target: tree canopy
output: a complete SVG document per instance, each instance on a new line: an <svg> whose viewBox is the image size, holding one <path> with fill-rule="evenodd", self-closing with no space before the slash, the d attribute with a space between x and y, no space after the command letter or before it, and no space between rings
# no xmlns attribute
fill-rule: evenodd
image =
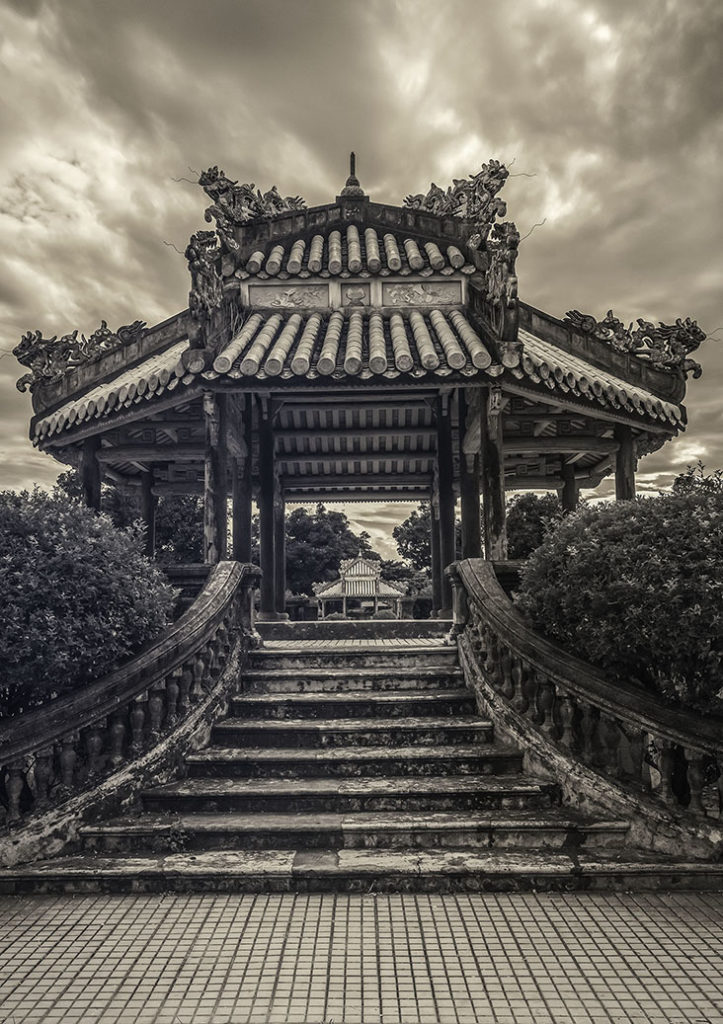
<svg viewBox="0 0 723 1024"><path fill-rule="evenodd" d="M329 510L320 502L313 514L303 507L294 509L286 517L287 586L293 593L311 595L314 583L330 581L337 577L341 560L354 557L358 554L379 556L372 552L369 534L365 530L359 534L353 533L345 513Z"/></svg>

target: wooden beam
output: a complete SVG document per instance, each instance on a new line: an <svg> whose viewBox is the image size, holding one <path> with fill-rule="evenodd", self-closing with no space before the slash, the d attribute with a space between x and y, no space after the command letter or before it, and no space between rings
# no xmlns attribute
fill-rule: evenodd
<svg viewBox="0 0 723 1024"><path fill-rule="evenodd" d="M451 581L444 570L456 560L455 539L455 502L453 472L452 425L451 421L450 396L445 395L438 398L436 404L437 436L437 480L439 492L439 518L440 552L442 576L442 606L440 612L442 617L452 617L452 590Z"/></svg>
<svg viewBox="0 0 723 1024"><path fill-rule="evenodd" d="M579 484L575 473L574 466L567 461L563 459L561 465L562 487L559 493L563 514L567 515L576 511L579 501Z"/></svg>
<svg viewBox="0 0 723 1024"><path fill-rule="evenodd" d="M551 454L574 453L581 455L588 453L595 453L608 454L617 450L618 446L617 442L593 437L572 435L568 436L538 437L506 435L503 444L503 452L526 454Z"/></svg>
<svg viewBox="0 0 723 1024"><path fill-rule="evenodd" d="M275 609L278 617L287 617L285 612L286 604L285 596L286 590L286 544L285 521L285 502L282 487L277 478L273 504L274 518L274 579Z"/></svg>
<svg viewBox="0 0 723 1024"><path fill-rule="evenodd" d="M101 440L97 435L85 439L82 446L80 461L80 475L84 502L90 508L99 512L101 507L101 470L98 458Z"/></svg>
<svg viewBox="0 0 723 1024"><path fill-rule="evenodd" d="M631 500L635 498L636 492L635 478L636 458L635 442L630 426L618 424L615 429L615 438L619 445L615 466L616 500Z"/></svg>
<svg viewBox="0 0 723 1024"><path fill-rule="evenodd" d="M484 393L479 417L481 438L481 472L483 503L484 536L485 558L492 560L505 560L507 553L504 459L502 420L500 405L501 393L498 387L489 387Z"/></svg>
<svg viewBox="0 0 723 1024"><path fill-rule="evenodd" d="M346 486L357 487L361 485L369 487L380 487L387 486L393 488L400 485L410 485L431 487L432 475L423 473L415 474L394 473L382 474L366 474L362 475L353 473L343 474L336 473L328 475L315 474L305 475L291 475L282 476L284 487L297 489L304 488L322 490L326 487L339 486Z"/></svg>
<svg viewBox="0 0 723 1024"><path fill-rule="evenodd" d="M262 574L260 600L260 615L273 620L276 616L275 608L274 525L274 502L275 480L274 453L274 433L271 409L269 403L259 398L259 502L260 556Z"/></svg>
<svg viewBox="0 0 723 1024"><path fill-rule="evenodd" d="M434 617L438 617L442 604L442 574L440 544L439 507L439 498L436 486L430 502L430 537L431 559L432 591L432 613Z"/></svg>
<svg viewBox="0 0 723 1024"><path fill-rule="evenodd" d="M243 398L233 395L229 395L228 433L233 442L230 447L232 486L232 553L234 560L246 563L251 563L252 547L252 487L251 470L252 414L252 396L248 395Z"/></svg>
<svg viewBox="0 0 723 1024"><path fill-rule="evenodd" d="M206 438L204 469L204 561L208 564L214 564L225 559L227 547L227 484L226 421L226 396L216 392L206 391L203 398Z"/></svg>
<svg viewBox="0 0 723 1024"><path fill-rule="evenodd" d="M333 427L296 429L290 428L277 429L275 433L276 438L302 440L329 439L343 438L348 439L364 438L371 439L402 436L425 437L433 437L437 434L434 426L413 426L391 425L379 427L351 427L337 428Z"/></svg>
<svg viewBox="0 0 723 1024"><path fill-rule="evenodd" d="M459 389L459 400L460 474L461 523L461 559L480 558L482 551L481 533L480 474L480 457L479 450L470 453L463 450L463 443L467 427L472 419L479 421L479 403L464 389Z"/></svg>
<svg viewBox="0 0 723 1024"><path fill-rule="evenodd" d="M206 450L205 444L193 443L186 444L175 444L161 445L153 444L123 445L102 448L98 453L98 460L102 463L131 462L174 462L204 461Z"/></svg>
<svg viewBox="0 0 723 1024"><path fill-rule="evenodd" d="M155 550L156 512L157 498L153 492L153 474L150 469L141 474L140 502L141 506L141 517L145 527L145 554L150 558L154 558Z"/></svg>

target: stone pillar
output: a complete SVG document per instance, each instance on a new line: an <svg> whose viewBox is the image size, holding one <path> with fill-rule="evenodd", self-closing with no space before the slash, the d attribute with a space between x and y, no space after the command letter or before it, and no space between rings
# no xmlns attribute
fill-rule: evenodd
<svg viewBox="0 0 723 1024"><path fill-rule="evenodd" d="M101 507L101 471L97 456L101 446L101 439L99 434L84 439L80 459L80 475L84 502L90 508L99 512Z"/></svg>
<svg viewBox="0 0 723 1024"><path fill-rule="evenodd" d="M276 619L275 593L274 526L274 492L275 488L274 449L274 436L270 405L267 401L261 401L259 408L259 500L260 558L262 573L260 600L260 617L268 619Z"/></svg>
<svg viewBox="0 0 723 1024"><path fill-rule="evenodd" d="M562 460L561 471L563 486L558 492L562 508L563 515L569 514L577 510L579 499L579 485L575 473L575 464L566 462L566 457L563 456Z"/></svg>
<svg viewBox="0 0 723 1024"><path fill-rule="evenodd" d="M504 560L507 556L504 463L501 401L502 397L501 389L493 386L483 390L480 417L481 451L481 475L483 506L484 540L485 558L492 560Z"/></svg>
<svg viewBox="0 0 723 1024"><path fill-rule="evenodd" d="M439 493L440 560L442 575L442 605L440 611L440 618L450 618L452 613L452 593L451 584L443 570L455 561L455 505L451 413L451 399L449 395L438 396L436 406L437 418L437 474Z"/></svg>
<svg viewBox="0 0 723 1024"><path fill-rule="evenodd" d="M460 472L461 524L461 559L480 558L482 553L481 526L480 479L480 452L465 453L463 444L466 431L471 424L472 417L479 414L478 406L469 401L467 395L471 395L471 390L466 393L460 387L459 392L459 426Z"/></svg>
<svg viewBox="0 0 723 1024"><path fill-rule="evenodd" d="M285 502L282 488L277 475L275 481L275 490L273 507L274 511L274 574L275 608L278 617L287 618L285 597L286 589L286 544L285 521Z"/></svg>
<svg viewBox="0 0 723 1024"><path fill-rule="evenodd" d="M236 402L233 415L229 415L229 430L234 436L232 463L232 530L233 560L250 564L252 548L252 395L245 395L243 411Z"/></svg>
<svg viewBox="0 0 723 1024"><path fill-rule="evenodd" d="M432 589L432 616L437 618L442 605L442 579L440 545L439 508L439 499L436 484L430 502L430 537L431 559Z"/></svg>
<svg viewBox="0 0 723 1024"><path fill-rule="evenodd" d="M204 563L214 564L226 558L227 552L227 482L226 395L206 390L203 395L203 404L205 427L204 496Z"/></svg>
<svg viewBox="0 0 723 1024"><path fill-rule="evenodd" d="M631 427L624 424L616 424L614 430L614 437L619 446L616 454L615 469L616 500L633 500L636 495L635 475L636 463L636 446Z"/></svg>
<svg viewBox="0 0 723 1024"><path fill-rule="evenodd" d="M141 517L145 527L145 554L150 558L154 558L155 548L155 534L157 498L153 493L153 470L141 473L141 488L140 492L141 512Z"/></svg>

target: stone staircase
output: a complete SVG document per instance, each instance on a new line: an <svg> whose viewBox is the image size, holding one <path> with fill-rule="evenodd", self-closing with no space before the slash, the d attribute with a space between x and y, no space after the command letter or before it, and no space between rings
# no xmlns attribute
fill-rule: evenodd
<svg viewBox="0 0 723 1024"><path fill-rule="evenodd" d="M509 891L711 886L710 865L664 863L627 848L628 821L592 820L561 806L557 785L524 773L522 753L499 742L491 722L480 717L458 666L456 650L420 626L420 636L384 639L340 637L288 641L271 639L257 652L226 717L213 726L208 747L186 757L186 777L143 792L139 811L119 819L81 828L79 854L2 872L0 889L13 892L164 891Z"/></svg>

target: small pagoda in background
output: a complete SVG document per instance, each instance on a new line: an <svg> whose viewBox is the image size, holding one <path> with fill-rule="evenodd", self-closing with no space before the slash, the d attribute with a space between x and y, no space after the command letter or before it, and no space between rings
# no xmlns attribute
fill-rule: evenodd
<svg viewBox="0 0 723 1024"><path fill-rule="evenodd" d="M325 618L327 604L341 602L343 615L347 617L347 600L359 601L362 615L365 611L371 611L374 615L380 611L380 604L386 607L392 605L396 619L402 618L402 604L405 593L404 586L381 580L381 564L358 555L354 558L341 561L339 579L333 581L315 584L313 588L319 604L321 618Z"/></svg>

